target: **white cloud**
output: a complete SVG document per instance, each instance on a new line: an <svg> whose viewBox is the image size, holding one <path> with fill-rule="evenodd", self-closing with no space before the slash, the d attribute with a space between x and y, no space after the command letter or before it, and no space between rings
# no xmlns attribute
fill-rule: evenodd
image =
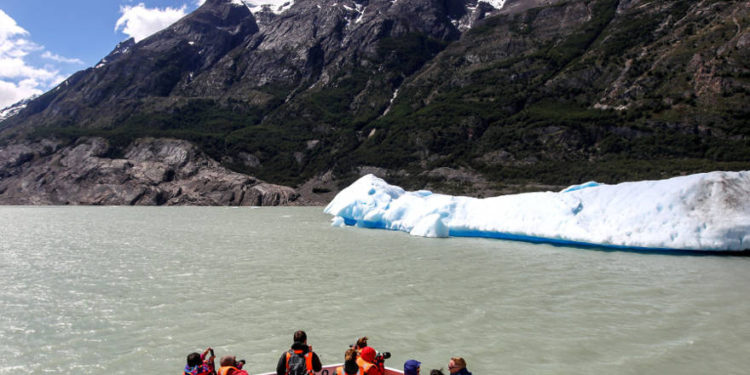
<svg viewBox="0 0 750 375"><path fill-rule="evenodd" d="M68 58L52 53L48 51L46 51L40 56L43 58L51 60L62 63L71 64L82 65L86 64L80 59L76 58Z"/></svg>
<svg viewBox="0 0 750 375"><path fill-rule="evenodd" d="M186 7L184 4L180 9L168 7L163 9L155 8L147 8L142 2L135 6L123 6L119 9L122 15L117 21L115 27L116 31L121 29L123 33L132 37L138 42L170 25L186 15Z"/></svg>
<svg viewBox="0 0 750 375"><path fill-rule="evenodd" d="M16 21L9 16L0 8L0 41L3 41L17 35L28 35L28 32L24 29L17 25Z"/></svg>
<svg viewBox="0 0 750 375"><path fill-rule="evenodd" d="M37 54L44 51L41 56L57 62L77 63L81 60L64 58L46 50L41 46L29 39L30 33L18 25L14 19L0 9L0 109L13 104L25 98L42 93L65 79L65 76L61 74L58 68L52 65L38 66L31 65L26 59L32 54Z"/></svg>
<svg viewBox="0 0 750 375"><path fill-rule="evenodd" d="M38 88L39 84L33 80L25 80L18 83L18 84L11 82L0 80L0 109L7 107L21 100L32 96L41 94L43 91Z"/></svg>

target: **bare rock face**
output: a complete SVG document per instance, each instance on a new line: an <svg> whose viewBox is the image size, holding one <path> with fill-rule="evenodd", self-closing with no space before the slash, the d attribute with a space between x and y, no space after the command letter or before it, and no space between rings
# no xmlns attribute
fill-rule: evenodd
<svg viewBox="0 0 750 375"><path fill-rule="evenodd" d="M31 144L12 145L0 149L0 204L58 204L91 205L212 205L261 206L294 204L299 195L293 188L266 183L249 176L227 170L201 152L192 144L184 140L164 139L139 139L128 148L123 159L107 156L111 149L107 141L101 138L85 138L71 146L61 147L58 142L46 140Z"/></svg>

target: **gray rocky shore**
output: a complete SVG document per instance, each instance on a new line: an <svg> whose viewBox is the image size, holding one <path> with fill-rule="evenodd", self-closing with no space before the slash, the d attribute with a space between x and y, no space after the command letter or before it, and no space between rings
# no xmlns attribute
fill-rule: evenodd
<svg viewBox="0 0 750 375"><path fill-rule="evenodd" d="M262 206L316 204L305 200L294 188L266 183L253 177L228 170L199 150L189 142L183 140L146 138L137 140L126 149L123 157L111 157L111 147L104 138L84 138L71 145L64 146L61 142L47 139L32 143L14 144L0 148L0 204L7 205L203 205Z"/></svg>

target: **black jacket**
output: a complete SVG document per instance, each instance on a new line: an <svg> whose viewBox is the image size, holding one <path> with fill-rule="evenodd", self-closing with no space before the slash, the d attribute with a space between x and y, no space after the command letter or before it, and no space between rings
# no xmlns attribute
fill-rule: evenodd
<svg viewBox="0 0 750 375"><path fill-rule="evenodd" d="M281 356L278 362L276 372L277 375L286 375L286 352L281 355ZM322 365L319 358L316 353L312 352L312 359L313 371L317 372L321 371ZM291 350L302 350L304 354L309 353L309 347L303 343L296 342L291 346Z"/></svg>

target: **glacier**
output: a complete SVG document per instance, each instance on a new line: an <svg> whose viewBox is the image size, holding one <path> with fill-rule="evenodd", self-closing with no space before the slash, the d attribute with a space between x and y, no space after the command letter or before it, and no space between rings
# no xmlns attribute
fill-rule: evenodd
<svg viewBox="0 0 750 375"><path fill-rule="evenodd" d="M424 190L408 192L373 175L365 175L343 190L325 207L324 212L333 216L332 225L395 230L425 237L484 237L577 246L590 246L619 249L652 250L743 251L750 250L750 171L726 172L719 171L678 177L662 180L628 182L612 185L590 182L572 186L559 192L537 192L482 198L443 195Z"/></svg>

